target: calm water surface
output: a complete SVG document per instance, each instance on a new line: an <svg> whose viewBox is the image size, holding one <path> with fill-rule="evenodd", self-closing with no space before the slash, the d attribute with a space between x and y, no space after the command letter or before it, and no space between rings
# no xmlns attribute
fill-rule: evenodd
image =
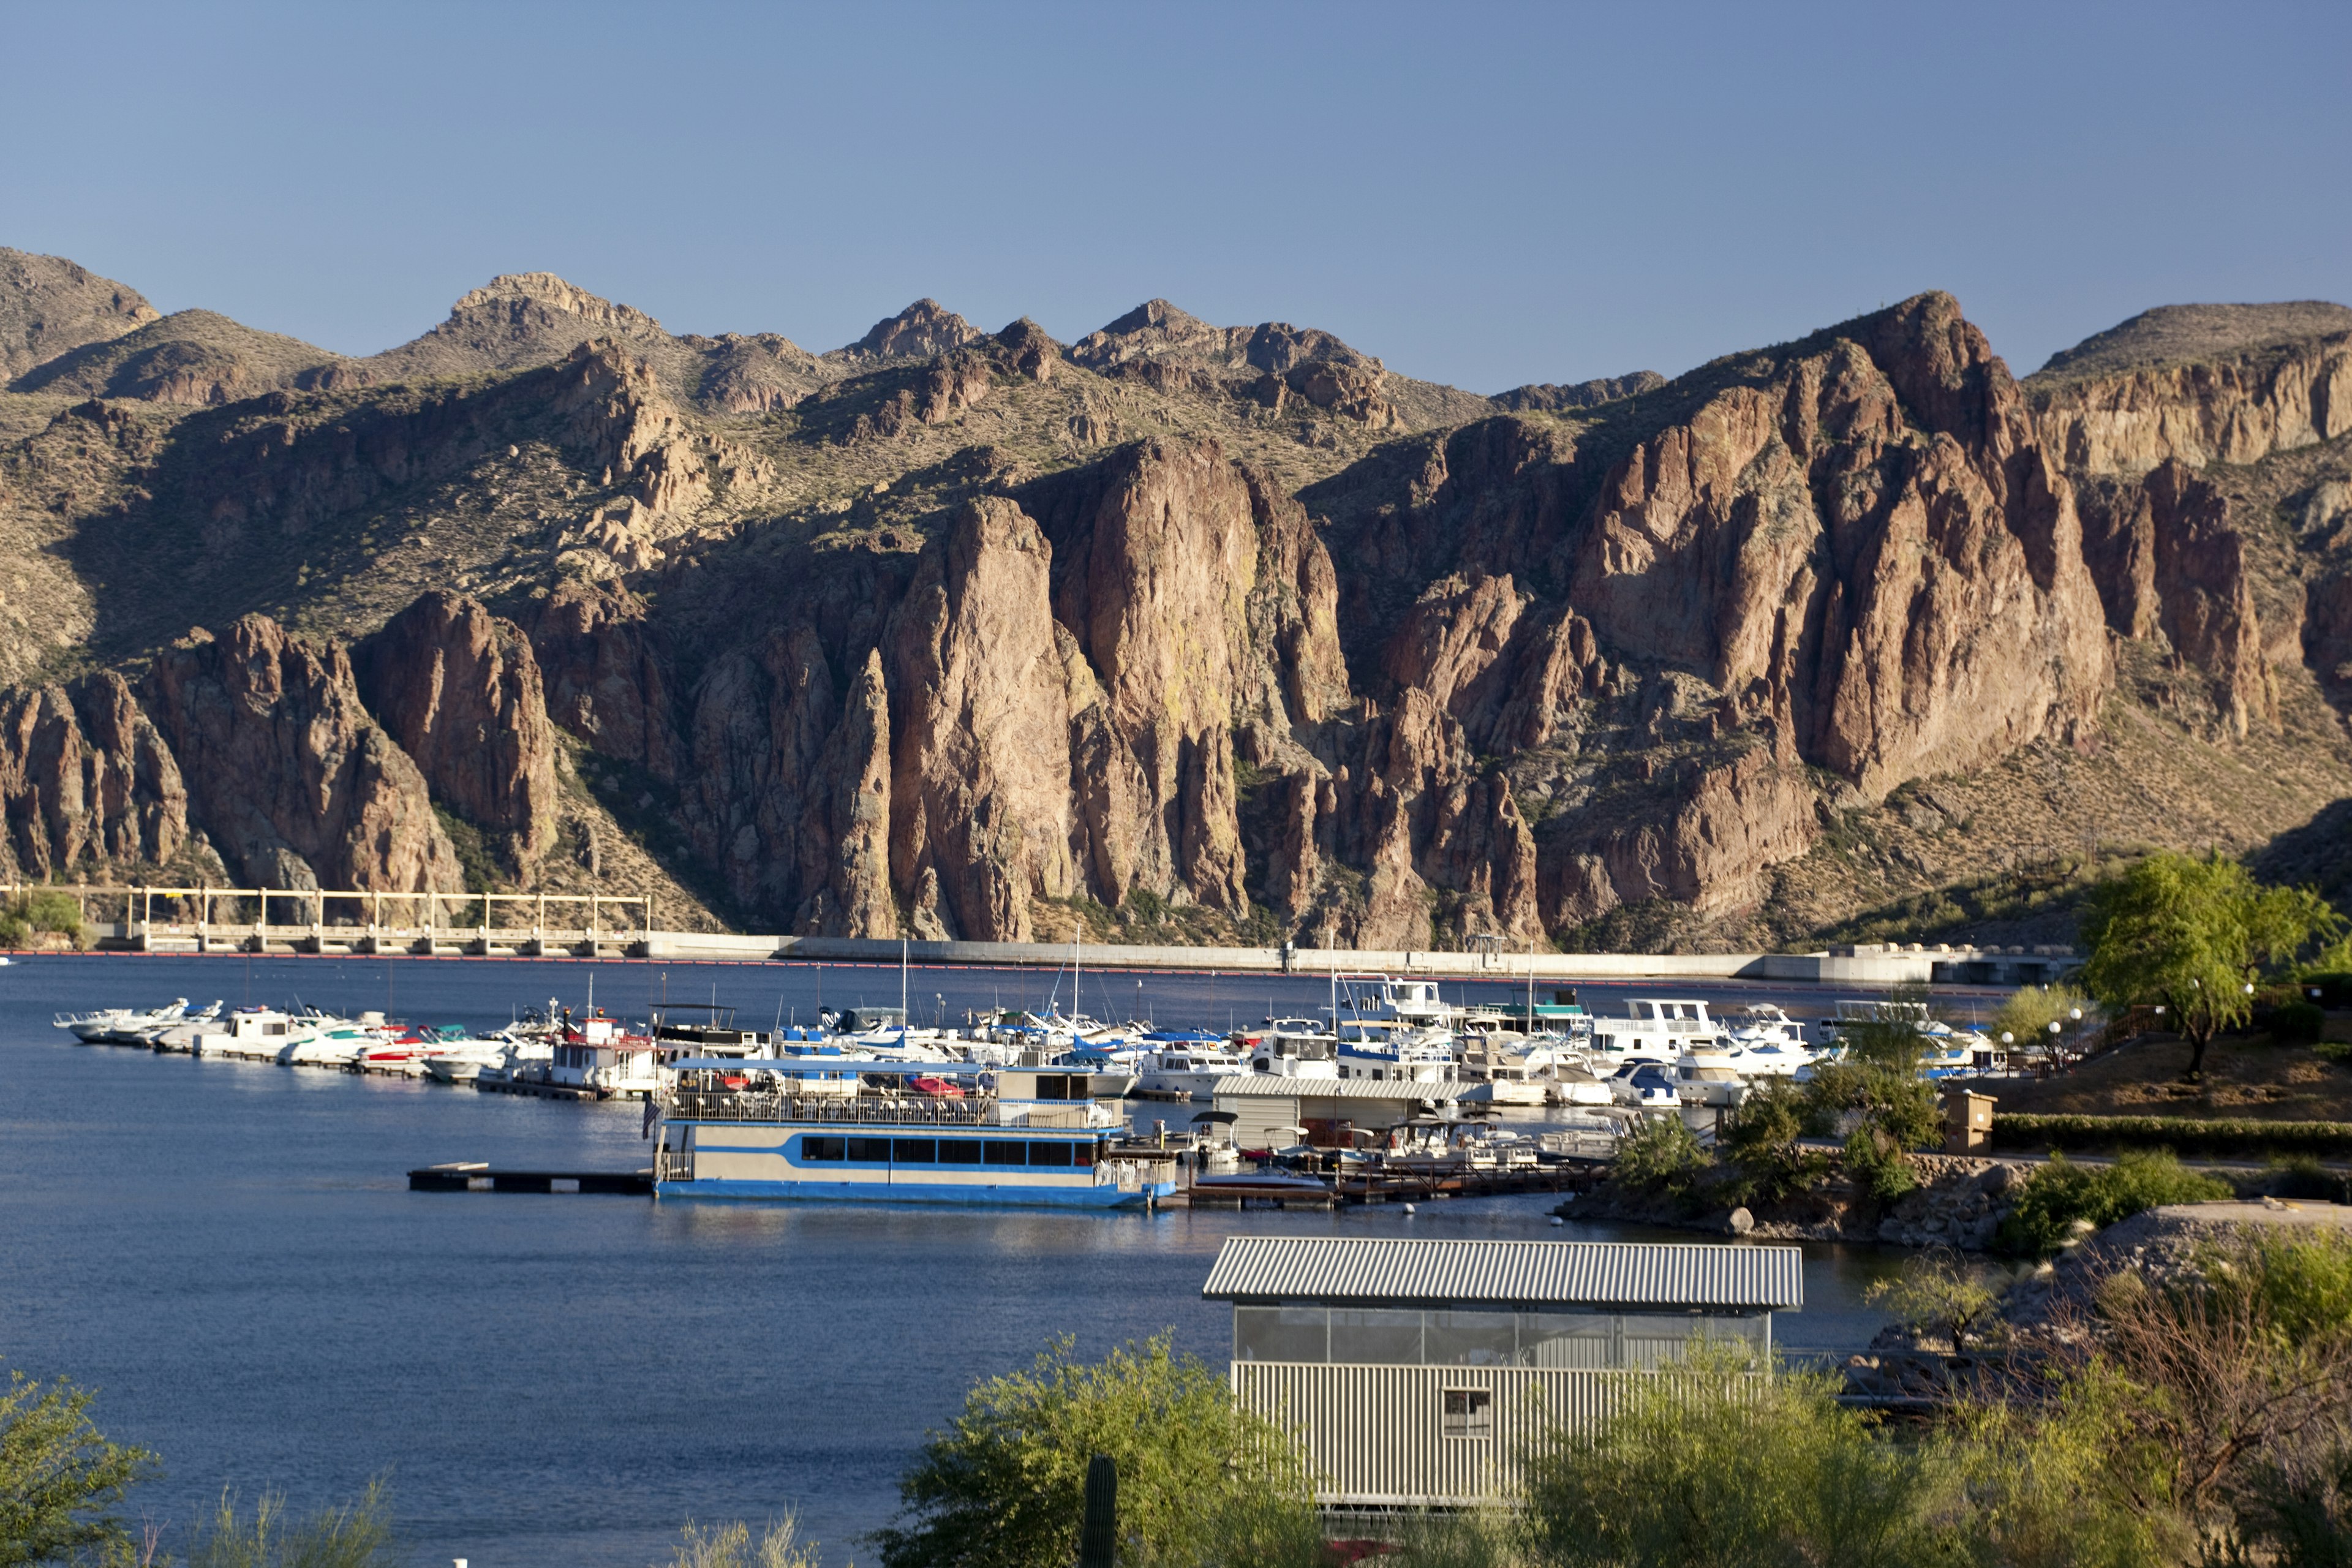
<svg viewBox="0 0 2352 1568"><path fill-rule="evenodd" d="M1608 1227L1551 1228L1547 1196L1307 1214L1071 1215L809 1205L756 1207L594 1196L410 1194L404 1171L438 1161L625 1170L646 1163L640 1110L511 1099L431 1084L77 1046L49 1024L54 1011L194 997L383 1007L422 1022L499 1023L533 1000L583 1001L593 968L599 1003L629 1013L663 994L810 1018L817 1002L896 1002L898 973L867 968L620 963L80 956L25 960L0 970L0 1361L99 1387L101 1429L161 1453L167 1475L132 1501L157 1521L183 1524L228 1489L283 1490L297 1509L344 1499L388 1471L403 1533L422 1561L466 1556L478 1568L633 1568L663 1559L680 1522L798 1513L834 1564L874 1554L856 1539L892 1513L895 1477L974 1379L1024 1364L1054 1335L1073 1334L1086 1354L1158 1330L1221 1367L1228 1349L1228 1310L1198 1296L1217 1246L1233 1233L1602 1237ZM1089 1010L1125 1016L1139 977L1144 1006L1163 1024L1218 1025L1314 1005L1327 988L1315 982L1114 973L1087 977ZM1784 1345L1833 1351L1863 1344L1882 1321L1859 1297L1890 1260L1866 1249L1809 1248L1806 1310L1775 1324ZM1042 1001L1055 977L1019 971L915 971L915 1012ZM1155 1105L1142 1113L1183 1122L1188 1108Z"/></svg>

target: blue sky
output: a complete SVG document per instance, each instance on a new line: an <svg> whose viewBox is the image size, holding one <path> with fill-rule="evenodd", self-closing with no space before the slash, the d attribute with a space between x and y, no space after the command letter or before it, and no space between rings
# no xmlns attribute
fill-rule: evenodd
<svg viewBox="0 0 2352 1568"><path fill-rule="evenodd" d="M200 305L351 353L379 351L431 326L458 294L502 271L544 269L652 312L675 331L775 331L823 351L925 294L992 329L1027 313L1066 342L1155 294L1222 324L1276 319L1329 329L1402 372L1483 390L1654 368L1670 374L1936 286L1952 290L2017 370L2152 304L2351 297L2352 7L2338 5L70 5L0 2L9 89L0 96L0 244L72 257L173 310Z"/></svg>

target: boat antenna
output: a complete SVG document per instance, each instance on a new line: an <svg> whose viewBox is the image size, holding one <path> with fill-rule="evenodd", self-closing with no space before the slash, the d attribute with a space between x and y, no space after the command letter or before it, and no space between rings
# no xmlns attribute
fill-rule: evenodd
<svg viewBox="0 0 2352 1568"><path fill-rule="evenodd" d="M901 1003L900 1007L902 1041L908 1024L908 942L907 936L902 931L901 945Z"/></svg>

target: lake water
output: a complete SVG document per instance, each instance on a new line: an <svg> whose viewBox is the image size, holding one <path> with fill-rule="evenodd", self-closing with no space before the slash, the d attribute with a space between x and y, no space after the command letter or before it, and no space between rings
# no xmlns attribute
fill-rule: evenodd
<svg viewBox="0 0 2352 1568"><path fill-rule="evenodd" d="M383 1008L421 1022L503 1023L519 1005L586 995L627 1015L661 996L740 1005L748 1021L898 997L896 971L809 966L89 956L26 959L0 970L0 1360L29 1374L97 1385L100 1428L161 1454L166 1475L133 1496L131 1513L182 1526L229 1489L283 1491L297 1510L352 1497L373 1475L389 1474L401 1531L423 1563L465 1556L477 1568L635 1568L664 1559L681 1522L799 1514L833 1564L874 1555L857 1538L893 1512L895 1478L976 1379L1024 1364L1056 1334L1090 1354L1160 1330L1221 1368L1228 1350L1229 1310L1198 1295L1218 1245L1231 1233L1601 1238L1607 1226L1550 1227L1545 1196L1308 1213L1076 1215L809 1205L762 1207L566 1194L410 1194L405 1171L450 1159L556 1168L632 1169L646 1163L640 1109L521 1100L418 1082L76 1046L49 1022L56 1011L196 998ZM1135 993L1162 1025L1217 1025L1317 1005L1323 982L1088 973L1088 1010L1126 1016ZM1859 1297L1892 1262L1870 1249L1808 1248L1805 1310L1775 1322L1783 1345L1834 1352L1862 1345L1882 1322ZM917 969L908 984L917 1014L1044 1000L1050 973Z"/></svg>

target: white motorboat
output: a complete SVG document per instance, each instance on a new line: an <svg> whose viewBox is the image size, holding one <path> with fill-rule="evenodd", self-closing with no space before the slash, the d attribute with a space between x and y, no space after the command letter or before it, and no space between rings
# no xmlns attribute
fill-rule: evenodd
<svg viewBox="0 0 2352 1568"><path fill-rule="evenodd" d="M1695 1049L1685 1052L1675 1062L1675 1082L1680 1104L1686 1106L1736 1107L1747 1097L1748 1082L1735 1064L1731 1053L1709 1049Z"/></svg>
<svg viewBox="0 0 2352 1568"><path fill-rule="evenodd" d="M78 1014L59 1014L53 1016L53 1026L70 1031L80 1043L91 1043L117 1022L130 1016L131 1009L119 1007L95 1010Z"/></svg>
<svg viewBox="0 0 2352 1568"><path fill-rule="evenodd" d="M1338 1041L1333 1036L1318 1031L1311 1021L1296 1019L1270 1019L1264 1029L1243 1037L1249 1048L1245 1070L1250 1073L1295 1078L1337 1079L1339 1075L1337 1061Z"/></svg>
<svg viewBox="0 0 2352 1568"><path fill-rule="evenodd" d="M1193 1099L1209 1099L1218 1079L1248 1071L1240 1054L1223 1038L1207 1031L1155 1031L1140 1037L1146 1048L1134 1064L1134 1090L1146 1095L1181 1095Z"/></svg>
<svg viewBox="0 0 2352 1568"><path fill-rule="evenodd" d="M1678 1110L1684 1103L1670 1064L1653 1057L1628 1059L1608 1081L1617 1103L1645 1111Z"/></svg>
<svg viewBox="0 0 2352 1568"><path fill-rule="evenodd" d="M1458 1074L1474 1085L1461 1096L1462 1100L1500 1104L1541 1105L1551 1096L1547 1064L1539 1065L1528 1051L1516 1048L1498 1034L1473 1037L1464 1048Z"/></svg>

